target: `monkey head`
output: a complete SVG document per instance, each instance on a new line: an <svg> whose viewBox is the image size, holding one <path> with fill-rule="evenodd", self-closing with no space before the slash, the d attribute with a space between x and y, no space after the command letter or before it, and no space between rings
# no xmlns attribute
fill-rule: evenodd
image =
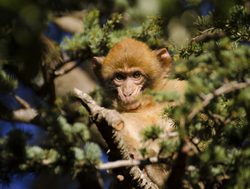
<svg viewBox="0 0 250 189"><path fill-rule="evenodd" d="M172 60L166 48L164 48L157 50L152 50L144 43L130 38L126 38L114 45L114 46L109 52L106 57L94 57L93 65L94 71L96 75L100 81L108 95L115 100L119 108L125 111L130 111L139 109L141 107L143 98L142 91L147 88L154 89L160 79L169 69L171 64Z"/></svg>

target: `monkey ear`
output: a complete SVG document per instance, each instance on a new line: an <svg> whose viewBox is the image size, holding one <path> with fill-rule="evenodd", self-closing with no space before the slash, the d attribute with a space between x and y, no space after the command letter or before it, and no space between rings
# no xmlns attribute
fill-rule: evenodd
<svg viewBox="0 0 250 189"><path fill-rule="evenodd" d="M95 74L100 81L104 79L103 78L101 72L103 63L105 58L104 56L99 56L101 57L93 57L92 62L92 64L93 70Z"/></svg>
<svg viewBox="0 0 250 189"><path fill-rule="evenodd" d="M160 48L162 49L154 50L154 52L156 55L158 59L162 64L162 67L166 69L169 69L171 67L172 63L172 58L169 53L167 49L165 48Z"/></svg>
<svg viewBox="0 0 250 189"><path fill-rule="evenodd" d="M103 64L105 57L104 56L100 56L100 57L95 56L95 58L94 56L92 61L94 66L101 66Z"/></svg>

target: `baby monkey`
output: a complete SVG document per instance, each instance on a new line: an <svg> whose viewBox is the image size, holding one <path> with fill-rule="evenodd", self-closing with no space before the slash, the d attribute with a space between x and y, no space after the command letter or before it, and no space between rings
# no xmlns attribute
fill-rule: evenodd
<svg viewBox="0 0 250 189"><path fill-rule="evenodd" d="M163 111L166 106L171 106L170 104L156 102L152 96L148 95L147 89L157 92L176 92L180 97L184 95L186 82L184 81L168 79L167 76L171 68L172 59L166 48L164 48L157 50L151 50L145 43L129 38L125 38L117 43L109 52L106 57L94 57L93 66L94 71L104 89L106 94L105 98L111 99L113 108L120 112L125 125L121 132L133 158L142 158L139 149L143 147L142 136L143 130L149 126L158 125L166 132L172 132L174 123L171 119L163 116ZM167 171L161 166L152 166L145 166L145 171L148 175L157 185L162 186L167 178ZM151 156L155 156L160 151L156 141L152 141L152 143L147 146Z"/></svg>

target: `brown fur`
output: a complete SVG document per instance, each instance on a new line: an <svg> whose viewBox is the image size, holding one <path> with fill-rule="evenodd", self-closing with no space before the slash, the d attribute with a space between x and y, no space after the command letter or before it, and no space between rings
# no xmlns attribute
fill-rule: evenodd
<svg viewBox="0 0 250 189"><path fill-rule="evenodd" d="M177 92L180 96L184 95L186 82L177 80L170 80L165 76L170 69L172 59L165 48L160 50L152 51L145 43L129 38L125 38L114 46L109 52L107 56L101 58L96 57L95 60L96 65L95 70L96 74L105 85L107 93L107 98L110 97L116 105L113 107L120 112L126 126L120 131L123 136L129 150L134 158L142 158L139 149L145 147L142 141L142 132L147 126L158 125L165 131L162 137L168 138L167 133L174 130L172 119L163 116L163 112L164 108L178 104L177 102L171 103L158 103L154 101L152 96L147 95L142 92L135 98L142 103L137 109L129 110L119 107L119 95L115 96L114 94L117 87L112 80L116 73L121 71L128 72L131 70L136 69L141 70L146 76L144 86L141 90L148 88L155 91L166 91ZM153 165L155 166L146 166L145 171L148 175L157 185L162 186L164 183L169 171L165 166ZM152 142L146 145L152 156L157 155L159 151L158 140ZM146 85L149 81L151 85Z"/></svg>
<svg viewBox="0 0 250 189"><path fill-rule="evenodd" d="M158 60L153 51L149 49L149 48L145 43L129 38L125 38L114 46L109 52L107 56L106 56L104 60L102 74L105 79L110 78L113 74L115 69L122 69L126 68L137 67L143 70L147 76L154 80L158 77L159 77L159 73L161 73L161 67Z"/></svg>

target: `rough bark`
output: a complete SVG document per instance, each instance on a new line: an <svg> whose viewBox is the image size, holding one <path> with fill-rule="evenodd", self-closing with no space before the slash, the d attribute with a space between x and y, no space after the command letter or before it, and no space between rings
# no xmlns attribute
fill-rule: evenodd
<svg viewBox="0 0 250 189"><path fill-rule="evenodd" d="M123 129L124 123L120 115L117 111L108 109L101 107L88 95L77 89L74 89L74 96L81 100L82 105L87 109L93 122L95 122L100 132L107 143L111 153L110 152L111 159L121 159L128 160L132 159L124 141L122 136L119 131ZM136 188L145 189L158 189L158 186L151 181L146 174L143 173L141 169L137 166L133 166L131 167L127 167L123 170L125 170L125 176L128 181Z"/></svg>

